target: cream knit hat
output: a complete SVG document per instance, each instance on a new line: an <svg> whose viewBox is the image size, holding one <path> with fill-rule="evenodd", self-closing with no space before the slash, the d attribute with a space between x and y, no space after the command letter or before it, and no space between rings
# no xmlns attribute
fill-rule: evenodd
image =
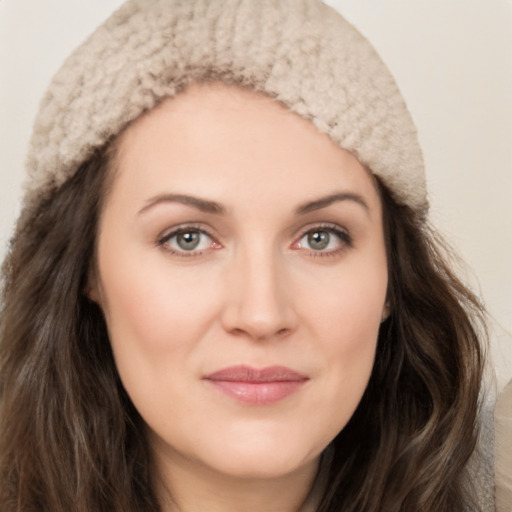
<svg viewBox="0 0 512 512"><path fill-rule="evenodd" d="M387 185L398 202L405 203L424 216L428 207L422 156L413 122L392 76L367 40L333 9L316 0L129 0L89 37L65 62L53 79L43 99L37 116L28 154L25 205L38 201L63 184L93 152L122 130L128 123L155 106L163 99L178 94L189 82L213 79L249 87L273 97L304 118L310 120L339 146L351 152Z"/></svg>

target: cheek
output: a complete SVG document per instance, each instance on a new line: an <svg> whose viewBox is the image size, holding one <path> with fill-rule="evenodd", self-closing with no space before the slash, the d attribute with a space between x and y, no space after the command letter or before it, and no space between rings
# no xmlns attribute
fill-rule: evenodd
<svg viewBox="0 0 512 512"><path fill-rule="evenodd" d="M345 396L354 393L362 393L370 375L374 359L380 323L379 309L373 307L364 300L359 301L352 295L348 303L340 299L336 301L335 308L330 311L326 308L321 311L317 311L318 317L319 338L323 339L324 356L329 358L330 378L338 383L332 385L332 390L341 390Z"/></svg>
<svg viewBox="0 0 512 512"><path fill-rule="evenodd" d="M120 262L104 261L102 286L103 292L102 305L114 343L121 335L156 351L165 350L170 345L179 346L186 343L196 330L201 330L213 314L214 303L207 294L211 286L205 286L204 280L191 273L185 283L178 273L170 273L165 263L125 258Z"/></svg>
<svg viewBox="0 0 512 512"><path fill-rule="evenodd" d="M126 254L118 260L110 256L113 252L105 247L100 265L102 280L102 305L117 368L124 386L133 400L140 408L149 407L161 394L162 389L169 389L171 385L179 389L184 385L178 378L186 372L193 376L195 369L193 355L209 330L216 315L215 311L214 288L211 281L205 282L205 277L192 272L185 279L182 272L170 272L168 262L163 258L156 260ZM154 404L158 411L162 405Z"/></svg>
<svg viewBox="0 0 512 512"><path fill-rule="evenodd" d="M319 279L310 279L306 286L298 287L294 294L309 297L304 310L310 311L307 315L312 325L321 331L320 339L329 340L329 350L338 351L357 352L369 344L374 345L385 307L388 279L385 252L378 246L374 251L368 251L365 258L360 257L348 258L345 265L340 265L339 270L326 274ZM306 295L305 290L310 290Z"/></svg>
<svg viewBox="0 0 512 512"><path fill-rule="evenodd" d="M364 393L372 371L387 289L387 274L384 258L381 264L368 267L352 268L350 272L342 273L330 281L326 293L314 293L315 299L309 302L309 326L313 330L312 337L322 348L322 356L327 370L324 374L324 407L332 413L328 420L332 435L336 435L347 423L357 407Z"/></svg>
<svg viewBox="0 0 512 512"><path fill-rule="evenodd" d="M104 258L102 265L102 306L108 328L109 336L118 372L124 387L141 415L148 423L163 424L163 431L171 429L172 415L163 412L177 407L180 415L191 406L180 398L187 395L187 390L197 371L194 357L212 323L216 303L213 298L212 286L205 286L204 280L193 277L185 282L178 274L172 275L164 264L127 257L118 262ZM163 398L162 390L166 390L167 400ZM112 254L105 250L103 254Z"/></svg>

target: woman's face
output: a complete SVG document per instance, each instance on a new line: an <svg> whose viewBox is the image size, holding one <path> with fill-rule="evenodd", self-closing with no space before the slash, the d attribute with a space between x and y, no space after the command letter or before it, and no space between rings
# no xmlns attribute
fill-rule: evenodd
<svg viewBox="0 0 512 512"><path fill-rule="evenodd" d="M373 180L354 157L339 148L312 125L265 96L225 85L195 86L131 124L120 139L117 166L100 221L96 274L91 280L89 293L104 311L118 372L130 397L146 424L151 446L159 462L169 467L190 465L231 476L268 477L283 475L315 463L319 454L348 422L363 394L372 370L379 327L386 314L387 270L380 201Z"/></svg>

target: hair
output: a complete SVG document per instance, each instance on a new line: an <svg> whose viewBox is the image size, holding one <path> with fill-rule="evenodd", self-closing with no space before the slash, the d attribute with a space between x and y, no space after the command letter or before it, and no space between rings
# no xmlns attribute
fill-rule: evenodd
<svg viewBox="0 0 512 512"><path fill-rule="evenodd" d="M160 510L153 485L153 465L143 422L123 388L117 372L102 312L84 293L95 259L98 220L109 186L115 154L114 143L96 153L63 186L21 214L3 269L2 309L0 320L0 509L4 512L156 512ZM392 314L381 326L373 372L362 400L350 422L333 441L334 455L319 512L372 512L458 512L474 506L464 480L465 466L476 443L483 358L480 343L483 309L471 292L454 276L440 240L409 207L397 205L384 185L378 183L383 205L389 272L388 299Z"/></svg>

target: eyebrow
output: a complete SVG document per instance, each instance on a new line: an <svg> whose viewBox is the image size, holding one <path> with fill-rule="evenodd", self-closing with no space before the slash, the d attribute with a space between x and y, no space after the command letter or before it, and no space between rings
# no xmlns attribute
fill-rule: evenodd
<svg viewBox="0 0 512 512"><path fill-rule="evenodd" d="M363 197L357 194L348 192L343 192L341 193L336 193L311 201L305 203L299 206L296 210L296 215L302 215L321 209L325 208L337 202L344 201L352 201L359 205L368 213L370 209L367 203L363 198Z"/></svg>
<svg viewBox="0 0 512 512"><path fill-rule="evenodd" d="M226 210L223 206L216 202L184 194L160 194L148 200L138 213L142 214L153 207L160 204L167 203L178 203L195 208L203 212L219 215L226 215Z"/></svg>
<svg viewBox="0 0 512 512"><path fill-rule="evenodd" d="M218 215L226 215L226 209L221 205L214 201L202 199L197 197L184 194L162 194L149 199L144 206L137 213L142 214L157 205L165 203L179 203L199 210L203 212ZM344 201L352 201L361 206L369 213L369 208L367 202L359 195L354 193L345 192L341 193L336 193L299 205L295 211L296 215L302 215L325 208L337 202Z"/></svg>

